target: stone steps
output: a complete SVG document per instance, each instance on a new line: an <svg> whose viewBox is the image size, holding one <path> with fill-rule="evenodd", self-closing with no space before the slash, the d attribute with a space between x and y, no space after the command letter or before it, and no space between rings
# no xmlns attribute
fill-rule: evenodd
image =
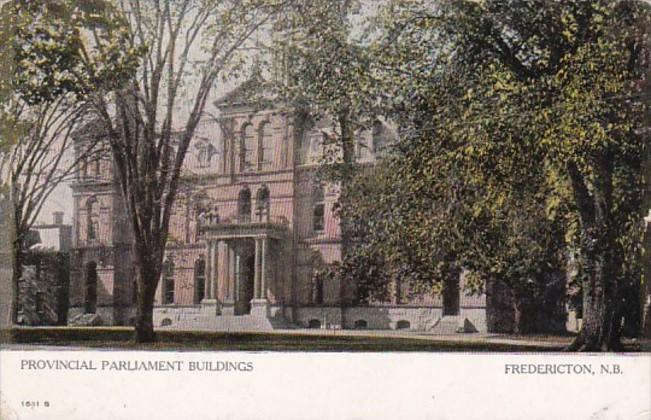
<svg viewBox="0 0 651 420"><path fill-rule="evenodd" d="M458 333L468 333L477 332L476 328L469 319L456 316L445 316L438 319L429 330L429 332L436 334L446 335Z"/></svg>

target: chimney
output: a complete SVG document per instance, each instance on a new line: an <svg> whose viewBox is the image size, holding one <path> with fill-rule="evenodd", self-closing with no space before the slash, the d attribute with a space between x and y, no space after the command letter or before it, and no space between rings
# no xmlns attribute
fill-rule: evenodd
<svg viewBox="0 0 651 420"><path fill-rule="evenodd" d="M64 212L58 211L52 213L53 217L53 224L57 225L61 225L63 224L63 220Z"/></svg>

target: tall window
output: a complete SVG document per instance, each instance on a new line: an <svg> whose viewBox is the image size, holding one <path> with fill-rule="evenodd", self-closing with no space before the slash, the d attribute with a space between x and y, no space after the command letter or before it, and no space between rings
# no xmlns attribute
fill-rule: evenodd
<svg viewBox="0 0 651 420"><path fill-rule="evenodd" d="M249 124L244 127L242 132L241 153L241 172L253 171L257 169L256 160L257 139L255 135L253 126Z"/></svg>
<svg viewBox="0 0 651 420"><path fill-rule="evenodd" d="M205 275L206 269L206 264L204 259L201 257L195 262L194 273L195 283L194 291L195 289L194 298L194 303L197 304L201 302L205 297L205 289L206 279Z"/></svg>
<svg viewBox="0 0 651 420"><path fill-rule="evenodd" d="M81 160L81 164L79 170L79 177L83 183L84 180L85 181L88 175L88 169L89 163L88 158L85 158Z"/></svg>
<svg viewBox="0 0 651 420"><path fill-rule="evenodd" d="M97 155L93 163L94 169L93 167L94 172L94 176L97 178L100 178L101 174L101 156Z"/></svg>
<svg viewBox="0 0 651 420"><path fill-rule="evenodd" d="M311 297L311 303L319 305L323 304L324 298L324 287L323 270L325 266L321 255L319 252L315 252L312 258L311 264L312 266Z"/></svg>
<svg viewBox="0 0 651 420"><path fill-rule="evenodd" d="M308 143L309 147L307 153L307 163L319 163L323 155L324 137L323 133L319 132L314 132L309 135L308 139Z"/></svg>
<svg viewBox="0 0 651 420"><path fill-rule="evenodd" d="M96 313L97 301L97 283L98 279L97 270L97 265L93 260L87 264L86 270L85 299L85 312L93 314Z"/></svg>
<svg viewBox="0 0 651 420"><path fill-rule="evenodd" d="M325 212L324 193L324 189L322 183L317 183L313 190L313 232L322 232L325 227Z"/></svg>
<svg viewBox="0 0 651 420"><path fill-rule="evenodd" d="M256 211L257 221L264 222L269 220L270 200L270 194L267 186L263 185L258 191L256 198Z"/></svg>
<svg viewBox="0 0 651 420"><path fill-rule="evenodd" d="M174 271L175 269L173 261L168 258L164 263L163 270L163 304L173 304L175 299L175 286Z"/></svg>
<svg viewBox="0 0 651 420"><path fill-rule="evenodd" d="M315 275L312 280L312 303L318 305L323 304L323 278L319 275Z"/></svg>
<svg viewBox="0 0 651 420"><path fill-rule="evenodd" d="M88 242L93 242L99 240L99 204L97 198L93 196L89 198L86 203L87 219L87 238Z"/></svg>
<svg viewBox="0 0 651 420"><path fill-rule="evenodd" d="M238 199L238 220L241 222L249 222L251 218L251 193L248 186L240 191Z"/></svg>
<svg viewBox="0 0 651 420"><path fill-rule="evenodd" d="M261 142L261 148L260 165L262 170L267 170L272 168L274 163L274 145L272 127L270 123L264 123L260 129Z"/></svg>
<svg viewBox="0 0 651 420"><path fill-rule="evenodd" d="M198 148L197 161L198 159L199 168L208 168L211 163L212 157L216 152L215 147L211 144L207 142L202 142L196 145L197 150Z"/></svg>

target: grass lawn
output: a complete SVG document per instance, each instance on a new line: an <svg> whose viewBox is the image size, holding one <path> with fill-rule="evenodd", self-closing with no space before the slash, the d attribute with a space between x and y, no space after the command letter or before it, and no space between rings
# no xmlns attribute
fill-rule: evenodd
<svg viewBox="0 0 651 420"><path fill-rule="evenodd" d="M464 335L449 337L396 335L374 331L349 333L339 333L311 331L307 332L294 331L290 332L228 332L172 331L157 331L158 342L150 344L136 344L131 341L132 328L108 327L80 328L76 327L38 327L36 328L15 328L3 331L0 337L0 343L16 345L25 344L27 349L32 345L44 345L126 350L223 351L303 351L352 352L358 351L375 352L397 351L402 352L432 352L449 351L462 352L466 351L481 352L539 352L560 351L571 338L567 337L500 337L483 337L472 335Z"/></svg>

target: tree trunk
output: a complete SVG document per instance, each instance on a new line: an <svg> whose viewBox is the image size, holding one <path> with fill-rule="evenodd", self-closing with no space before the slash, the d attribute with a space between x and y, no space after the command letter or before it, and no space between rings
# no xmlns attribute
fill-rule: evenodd
<svg viewBox="0 0 651 420"><path fill-rule="evenodd" d="M617 351L622 349L620 338L621 332L622 313L617 308L616 301L617 291L616 272L612 256L612 250L605 249L596 260L587 279L583 280L583 322L581 330L575 340L566 350L573 351Z"/></svg>
<svg viewBox="0 0 651 420"><path fill-rule="evenodd" d="M620 295L618 280L621 264L618 252L620 248L613 227L613 156L607 152L594 158L593 176L591 192L577 168L572 165L568 168L572 183L577 206L581 217L582 240L581 249L586 266L587 275L582 284L583 292L583 324L579 334L566 350L573 351L616 351L621 349L621 333L622 311L618 309L619 304L616 298Z"/></svg>
<svg viewBox="0 0 651 420"><path fill-rule="evenodd" d="M22 274L22 268L23 260L20 245L18 241L14 241L11 251L12 265L11 303L10 321L11 325L16 325L18 321L19 293L19 284Z"/></svg>
<svg viewBox="0 0 651 420"><path fill-rule="evenodd" d="M135 260L137 275L137 308L134 335L134 341L137 343L150 343L156 341L156 336L154 330L153 317L154 301L155 295L161 272L159 262L152 262L148 263L149 257L148 253L144 252L145 248L136 246L135 255ZM150 254L158 254L153 252Z"/></svg>
<svg viewBox="0 0 651 420"><path fill-rule="evenodd" d="M525 335L539 332L537 328L538 324L537 320L538 320L539 309L533 297L514 292L513 295L514 323L514 333L518 335Z"/></svg>

